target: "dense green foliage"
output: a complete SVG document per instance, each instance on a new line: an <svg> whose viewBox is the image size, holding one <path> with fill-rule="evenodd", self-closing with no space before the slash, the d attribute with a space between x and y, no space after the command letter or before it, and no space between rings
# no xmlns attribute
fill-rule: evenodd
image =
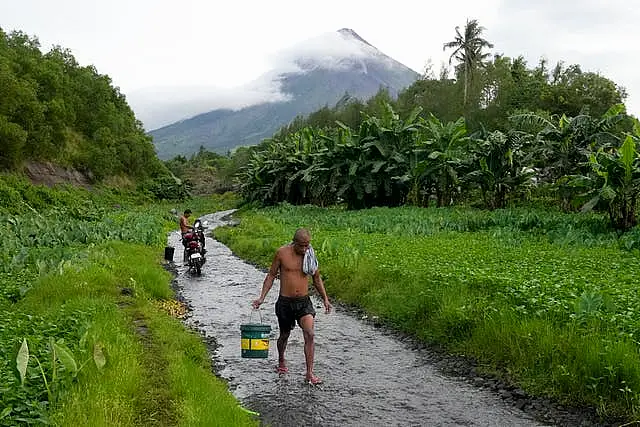
<svg viewBox="0 0 640 427"><path fill-rule="evenodd" d="M112 86L111 79L107 76L99 74L93 66L80 66L69 51L57 46L43 54L37 39L18 32L7 34L0 30L0 168L13 170L18 168L27 160L49 161L81 171L96 181L111 176L128 176L135 179L152 177L165 174L166 170L155 154L153 145L118 88Z"/></svg>
<svg viewBox="0 0 640 427"><path fill-rule="evenodd" d="M533 394L552 396L571 405L589 405L597 408L601 415L636 419L640 414L640 366L638 334L640 323L635 278L639 275L637 253L621 250L615 233L608 231L606 216L591 214L571 214L532 209L502 209L491 211L456 208L380 208L352 211L335 208L299 207L283 204L278 207L242 212L240 226L215 230L215 235L242 257L267 267L276 248L289 241L294 230L301 226L309 227L328 292L343 301L361 307L397 328L429 342L445 345L450 351L463 353L478 360L482 368L519 385Z"/></svg>
<svg viewBox="0 0 640 427"><path fill-rule="evenodd" d="M100 202L100 196L83 190L63 189L59 190L33 186L16 178L6 177L2 181L4 193L13 198L2 200L2 221L9 226L2 229L0 240L2 258L0 276L0 300L5 316L2 320L2 366L0 370L0 385L2 389L3 425L12 425L22 418L24 422L47 416L48 404L54 404L47 395L36 369L30 370L28 385L20 388L11 369L14 345L27 338L33 353L44 366L46 378L52 378L54 372L46 343L51 336L56 340L64 339L76 354L80 351L79 344L81 336L94 312L91 306L68 309L63 305L40 315L21 310L18 305L42 277L62 276L66 269L85 269L89 262L85 248L108 240L123 240L157 246L162 240L163 220L122 209L121 205L110 204L108 195Z"/></svg>
<svg viewBox="0 0 640 427"><path fill-rule="evenodd" d="M5 226L0 231L0 392L0 425L52 423L63 425L139 425L159 410L158 405L164 405L162 419L192 424L253 425L248 415L239 409L223 384L209 375L211 365L204 346L196 336L185 334L179 322L170 320L155 307L155 303L173 298L168 276L159 263L168 230L177 229L177 218L168 211L190 208L197 214L232 207L236 200L228 195L214 199L191 200L187 206L149 204L147 195L110 190L90 191L68 187L39 187L15 176L0 176L0 219ZM143 344L131 324L146 321L154 338ZM147 383L152 375L156 381Z"/></svg>
<svg viewBox="0 0 640 427"><path fill-rule="evenodd" d="M236 185L234 181L234 176L245 163L248 157L249 149L245 147L238 148L233 154L233 156L225 156L207 151L202 146L197 153L188 158L184 156L178 156L165 162L166 167L176 176L180 178L190 190L194 194L199 195L221 193L235 189Z"/></svg>
<svg viewBox="0 0 640 427"><path fill-rule="evenodd" d="M420 109L416 109L406 118L401 118L386 101L381 116L367 116L356 131L341 123L337 128L324 130L310 127L266 141L254 151L240 178L242 192L248 200L270 205L284 201L294 204L310 203L325 206L345 202L349 208L407 205L428 206L432 200L439 207L457 204L472 204L492 209L504 207L509 203L521 203L532 195L546 192L555 196L558 205L568 210L579 207L604 209L609 212L612 227L627 231L636 225L635 208L639 182L633 177L640 172L640 158L635 147L640 140L640 128L636 120L626 115L622 105L613 106L600 118L583 115L571 117L562 116L557 124L533 113L512 115L513 128L508 131L481 131L469 135L464 119L445 124L432 115L425 119L419 116ZM602 196L587 204L589 192L597 192ZM602 166L605 156L611 156L610 167Z"/></svg>

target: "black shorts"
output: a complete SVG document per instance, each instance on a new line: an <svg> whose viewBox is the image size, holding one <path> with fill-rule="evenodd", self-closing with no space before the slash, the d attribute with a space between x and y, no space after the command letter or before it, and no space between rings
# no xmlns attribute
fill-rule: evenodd
<svg viewBox="0 0 640 427"><path fill-rule="evenodd" d="M297 320L299 325L300 318L309 314L315 317L316 313L310 298L308 295L301 297L288 297L280 295L275 306L275 310L281 332L287 332L292 330L295 326Z"/></svg>

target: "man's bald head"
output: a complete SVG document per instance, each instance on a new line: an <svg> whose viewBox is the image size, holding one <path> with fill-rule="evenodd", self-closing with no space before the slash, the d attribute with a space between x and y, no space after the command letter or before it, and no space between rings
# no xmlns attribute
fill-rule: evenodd
<svg viewBox="0 0 640 427"><path fill-rule="evenodd" d="M309 242L311 237L310 232L305 228L300 228L295 231L293 239L294 242Z"/></svg>

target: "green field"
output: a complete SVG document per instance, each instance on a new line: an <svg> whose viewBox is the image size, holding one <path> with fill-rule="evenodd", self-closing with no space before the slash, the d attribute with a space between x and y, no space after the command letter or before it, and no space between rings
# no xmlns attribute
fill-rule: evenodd
<svg viewBox="0 0 640 427"><path fill-rule="evenodd" d="M138 194L123 194L107 190L86 191L77 189L36 187L16 178L0 178L0 220L7 225L0 230L0 390L0 426L38 424L103 426L174 425L179 426L222 425L258 425L252 415L243 410L222 381L213 374L209 356L200 336L184 329L182 322L171 316L181 311L170 287L171 275L162 267L162 256L168 231L177 229L176 218L168 212L172 208L183 209L187 207L166 203L150 203ZM189 206L196 215L234 206L235 197L222 196L189 201Z"/></svg>

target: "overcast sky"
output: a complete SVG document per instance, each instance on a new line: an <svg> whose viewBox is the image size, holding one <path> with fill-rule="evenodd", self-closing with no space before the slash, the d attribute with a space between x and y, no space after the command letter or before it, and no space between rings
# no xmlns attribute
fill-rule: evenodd
<svg viewBox="0 0 640 427"><path fill-rule="evenodd" d="M81 65L94 64L100 73L107 74L128 98L139 117L148 117L152 105L144 97L158 104L158 98L171 99L175 104L199 101L203 107L243 105L265 97L264 88L248 85L266 72L282 65L284 51L319 35L345 27L350 28L381 51L420 73L430 59L437 70L449 56L441 50L443 43L454 39L456 26L464 26L466 19L477 19L486 28L485 37L496 46L491 52L512 56L524 55L532 67L543 56L552 64L560 60L581 65L584 71L597 71L628 90L627 106L630 112L639 117L640 106L640 0L470 0L444 1L404 0L325 0L313 2L296 0L243 1L189 0L176 1L158 0L25 0L15 1L3 0L0 4L0 27L6 32L20 30L38 37L45 52L54 44L69 48Z"/></svg>

